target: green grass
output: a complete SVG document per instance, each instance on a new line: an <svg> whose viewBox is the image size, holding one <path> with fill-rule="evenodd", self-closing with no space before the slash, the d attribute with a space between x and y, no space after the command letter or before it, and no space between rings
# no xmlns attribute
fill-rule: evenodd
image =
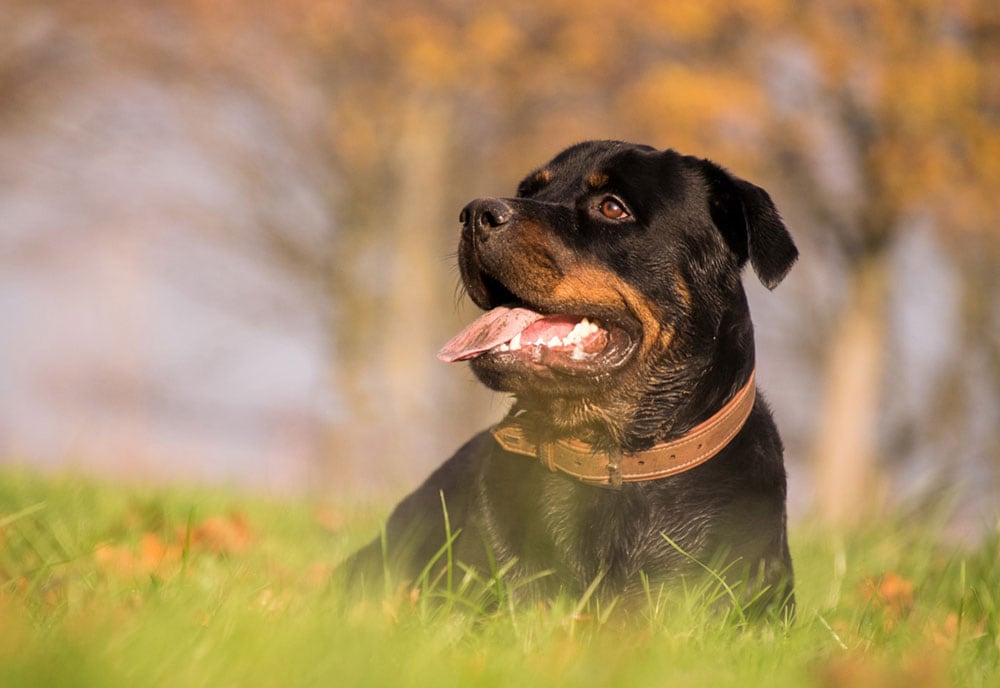
<svg viewBox="0 0 1000 688"><path fill-rule="evenodd" d="M586 597L527 607L510 604L502 570L494 572L492 588L502 604L483 605L457 562L430 590L418 595L404 586L377 602L352 601L327 581L333 564L377 531L383 510L346 508L339 512L302 501L272 502L232 492L124 487L76 479L44 479L9 471L0 473L0 686L552 686L904 686L1000 686L1000 536L995 532L975 548L950 545L911 518L883 522L867 531L836 535L803 525L792 533L797 575L798 617L794 625L743 626L737 616L708 612L694 597L666 601L651 590L645 607L624 622Z"/></svg>

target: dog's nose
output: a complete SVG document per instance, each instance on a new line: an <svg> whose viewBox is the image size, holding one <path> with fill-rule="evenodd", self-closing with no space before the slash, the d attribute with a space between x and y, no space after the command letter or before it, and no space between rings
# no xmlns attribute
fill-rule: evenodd
<svg viewBox="0 0 1000 688"><path fill-rule="evenodd" d="M511 207L502 200L494 198L480 198L471 202L462 209L459 219L465 231L469 231L484 238L487 233L509 222L513 214Z"/></svg>

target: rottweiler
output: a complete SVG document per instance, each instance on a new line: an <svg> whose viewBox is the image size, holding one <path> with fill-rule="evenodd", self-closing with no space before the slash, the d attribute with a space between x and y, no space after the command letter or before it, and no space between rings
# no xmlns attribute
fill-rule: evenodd
<svg viewBox="0 0 1000 688"><path fill-rule="evenodd" d="M468 361L476 377L490 388L513 395L514 402L503 422L473 437L394 509L382 534L340 567L352 584L380 588L385 571L409 581L443 564L446 532L451 534L449 558L486 575L502 570L507 581L527 581L531 597L583 592L596 582L601 594L628 598L651 585L678 587L684 577L711 574L757 608L789 610L793 603L793 573L786 533L786 483L782 443L770 410L756 390L754 336L740 271L748 261L764 286L772 290L786 275L799 254L768 193L708 160L618 141L588 141L568 148L520 182L515 198L478 198L462 209L458 259L464 291L485 313L443 346L438 356L445 362Z"/></svg>

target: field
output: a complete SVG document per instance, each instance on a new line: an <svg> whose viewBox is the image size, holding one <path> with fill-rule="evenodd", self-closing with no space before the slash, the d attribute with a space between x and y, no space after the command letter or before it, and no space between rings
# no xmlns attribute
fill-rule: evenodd
<svg viewBox="0 0 1000 688"><path fill-rule="evenodd" d="M834 534L801 524L792 531L799 606L795 623L746 627L736 615L707 611L694 597L668 606L652 593L646 610L624 621L587 599L560 599L546 606L486 605L465 590L466 578L457 566L451 579L419 594L406 587L392 591L378 604L352 601L328 581L331 569L349 550L376 533L386 508L319 505L305 501L269 501L235 492L123 486L78 479L45 479L18 472L0 472L0 686L550 686L821 686L1000 686L1000 535L995 529L973 548L945 542L930 524L938 518L900 515L860 532Z"/></svg>

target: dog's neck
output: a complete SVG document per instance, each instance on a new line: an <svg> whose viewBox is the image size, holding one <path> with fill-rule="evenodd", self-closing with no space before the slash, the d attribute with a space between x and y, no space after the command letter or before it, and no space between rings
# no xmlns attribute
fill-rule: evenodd
<svg viewBox="0 0 1000 688"><path fill-rule="evenodd" d="M708 333L684 333L677 347L634 371L626 379L611 382L603 393L580 397L550 397L542 396L518 397L509 415L517 417L531 441L574 440L584 442L601 451L643 451L657 444L679 438L714 415L730 401L745 384L754 370L754 348L752 327L748 318L737 309L720 317L718 326Z"/></svg>
<svg viewBox="0 0 1000 688"><path fill-rule="evenodd" d="M712 326L697 332L678 332L674 349L652 362L640 376L639 400L624 430L623 442L626 447L637 449L679 437L714 414L729 401L748 380L755 367L754 337L747 300L738 282L728 300L731 306L720 313ZM709 304L701 304L698 308L709 309Z"/></svg>
<svg viewBox="0 0 1000 688"><path fill-rule="evenodd" d="M752 372L744 384L722 408L679 438L657 444L645 450L633 451L622 449L599 450L592 445L576 440L564 440L533 442L526 436L517 417L509 418L492 428L495 441L506 451L538 459L548 470L562 472L589 484L620 489L624 483L645 482L662 479L693 469L717 455L740 433L755 405L755 380Z"/></svg>
<svg viewBox="0 0 1000 688"><path fill-rule="evenodd" d="M667 370L674 382L653 385L636 400L625 398L593 400L589 399L540 398L519 399L512 408L509 417L516 417L528 437L537 442L569 439L584 442L601 451L619 450L629 452L645 450L657 444L677 439L718 413L748 381L753 372L753 362L751 358L746 364L724 370L708 365L694 367L702 372L694 378L703 380L695 387L686 387L682 381L692 379L692 369L672 366Z"/></svg>
<svg viewBox="0 0 1000 688"><path fill-rule="evenodd" d="M699 365L669 366L663 371L670 382L651 385L643 396L623 433L622 445L627 449L636 450L680 437L715 414L736 395L753 373L754 366L752 358L741 365L721 369L716 365L698 361ZM684 385L685 381L698 380L696 385Z"/></svg>

